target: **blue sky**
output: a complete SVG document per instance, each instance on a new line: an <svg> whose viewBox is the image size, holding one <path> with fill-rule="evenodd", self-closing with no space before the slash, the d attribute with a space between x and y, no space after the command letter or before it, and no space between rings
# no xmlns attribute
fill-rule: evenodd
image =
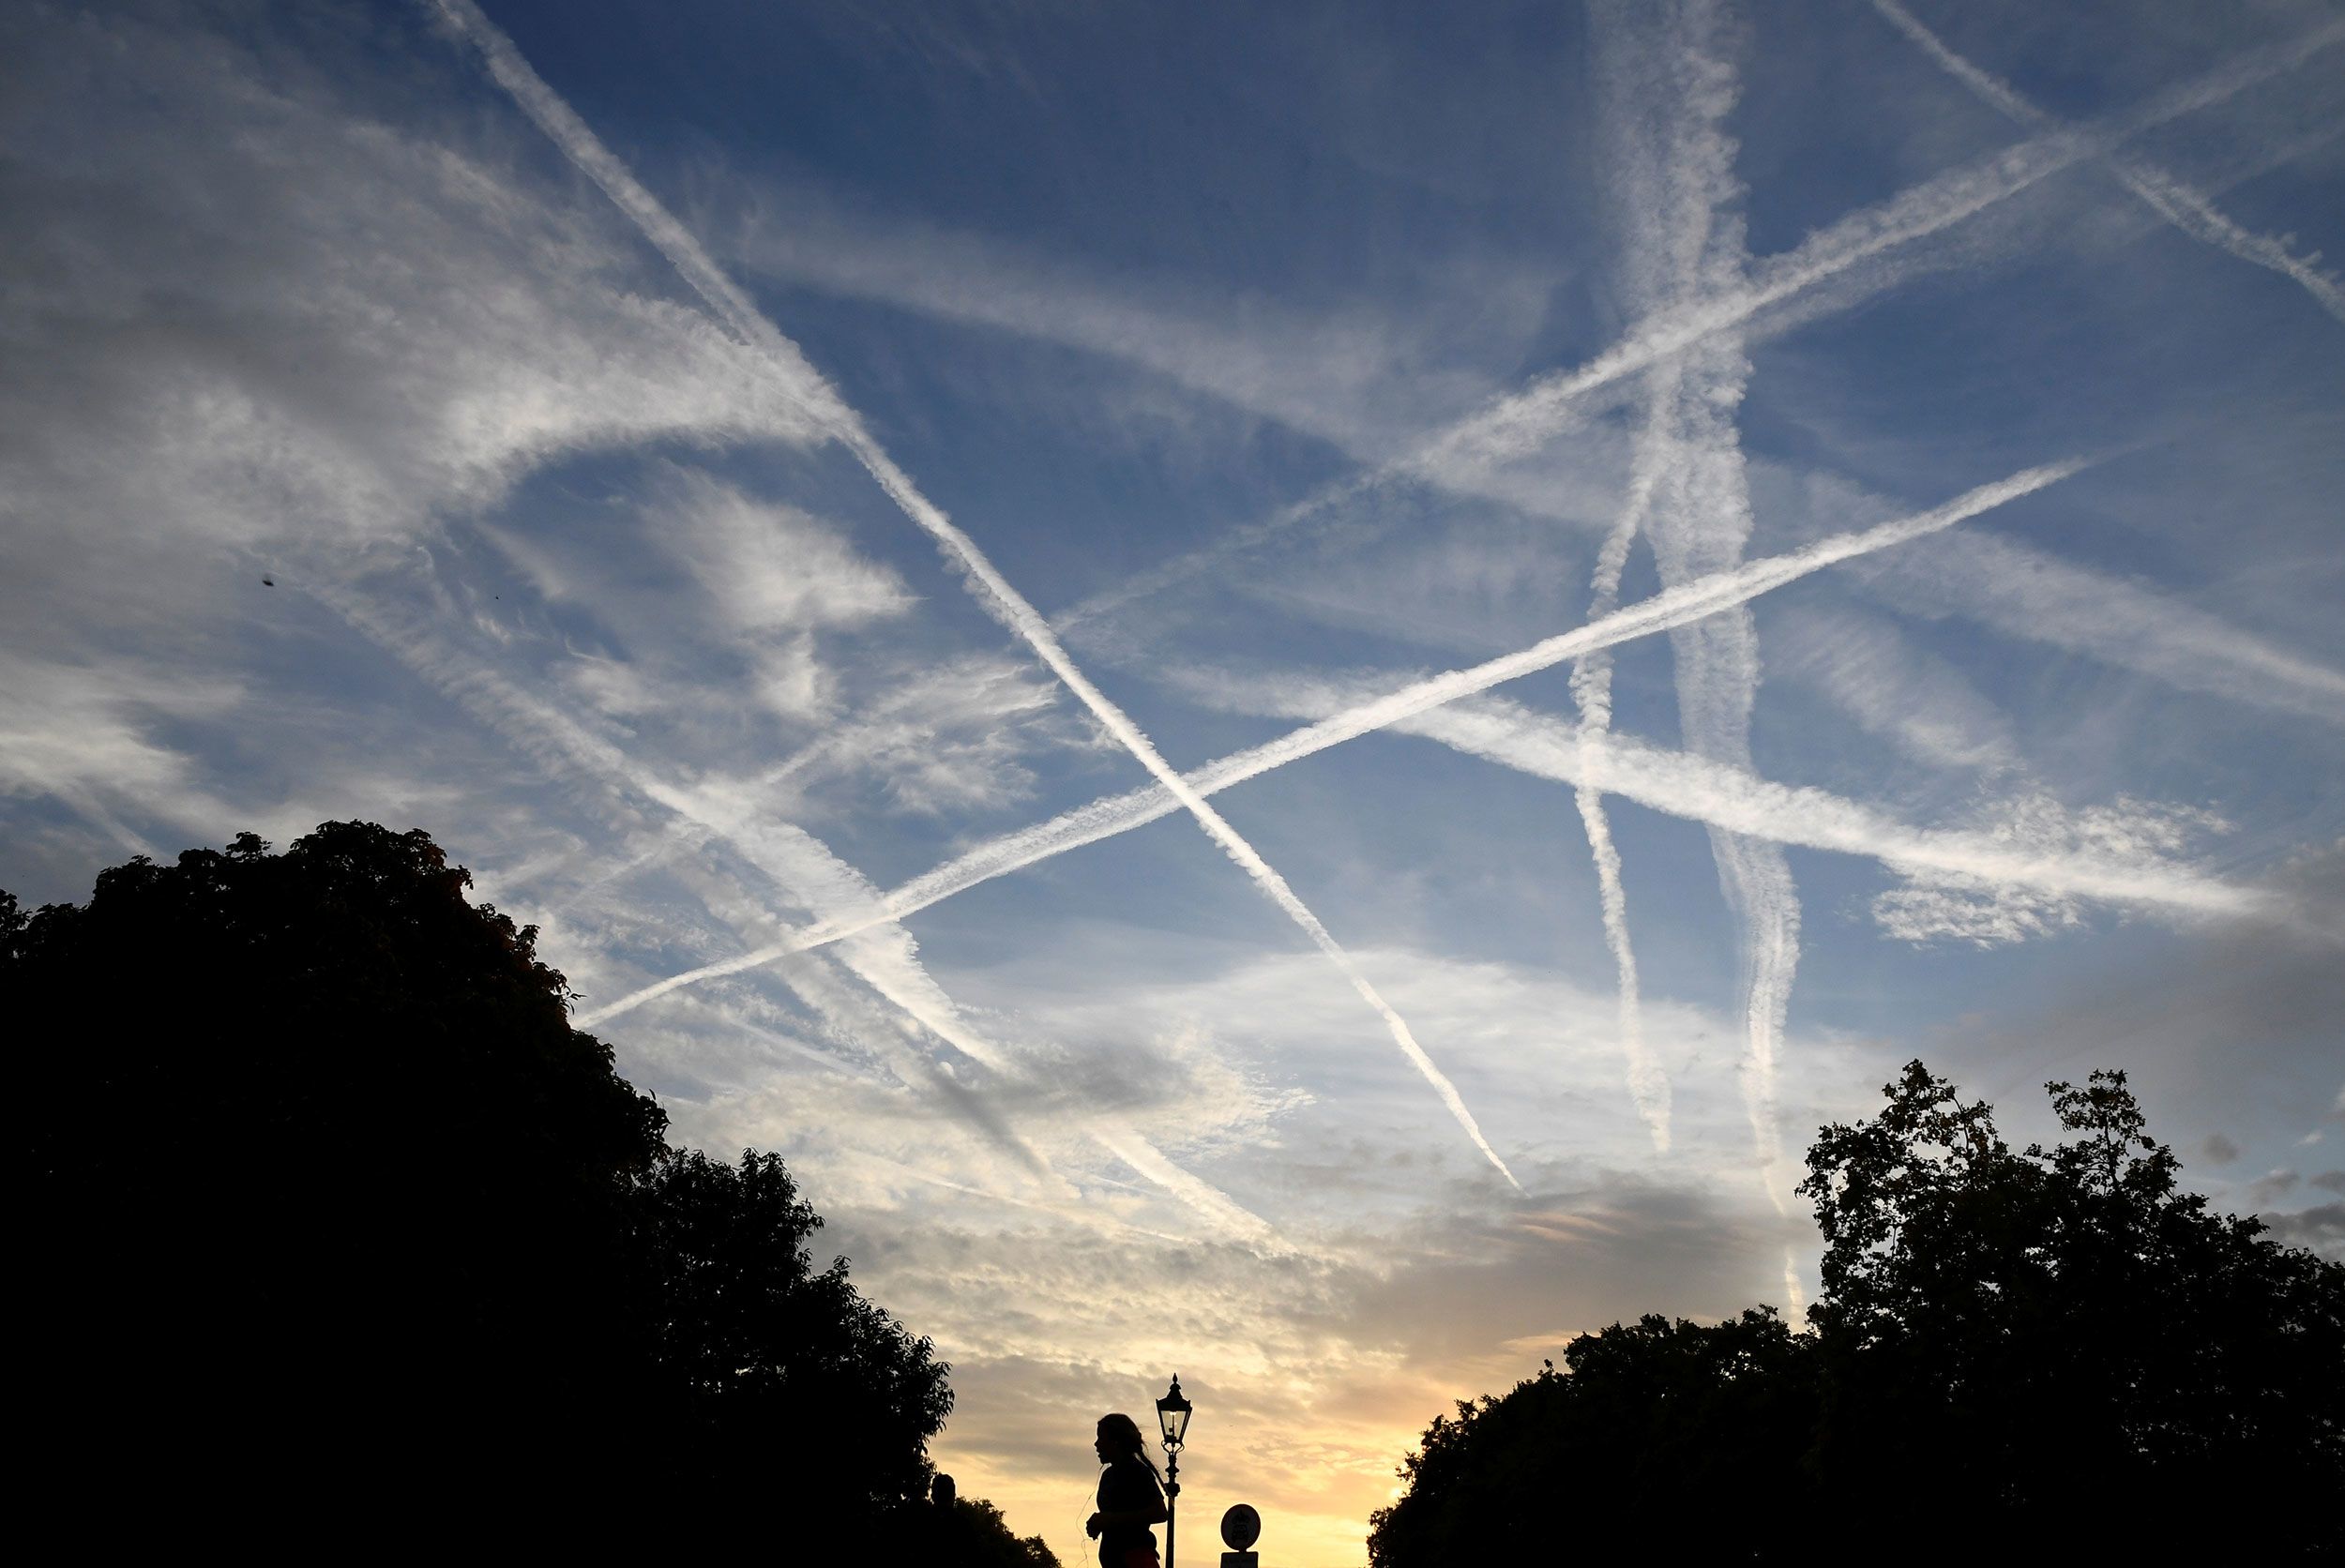
<svg viewBox="0 0 2345 1568"><path fill-rule="evenodd" d="M1199 1403L1191 1502L1255 1501L1285 1560L1348 1562L1410 1437L1450 1398L1509 1384L1572 1334L1646 1309L1706 1318L1812 1290L1816 1237L1788 1188L1809 1129L1855 1113L1916 1053L2042 1135L2041 1080L2121 1065L2205 1191L2336 1257L2345 1245L2345 23L2322 4L1596 6L443 5L23 7L1 24L0 882L29 901L82 897L100 865L353 816L431 829L573 980L582 1013L695 1144L783 1152L870 1294L939 1341L961 1397L938 1460L1079 1560L1090 1422L1181 1377Z"/></svg>

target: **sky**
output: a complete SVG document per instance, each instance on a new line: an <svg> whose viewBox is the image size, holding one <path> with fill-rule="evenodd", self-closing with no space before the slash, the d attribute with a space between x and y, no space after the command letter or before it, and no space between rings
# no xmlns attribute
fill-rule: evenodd
<svg viewBox="0 0 2345 1568"><path fill-rule="evenodd" d="M2345 1254L2345 22L2330 2L1825 0L1237 6L584 0L66 6L30 0L0 28L0 883L29 903L83 898L101 866L351 818L428 829L571 981L579 1014L692 1146L781 1152L864 1291L937 1345L958 1396L935 1460L1071 1562L1088 1560L1092 1423L1182 1382L1197 1408L1182 1474L1192 1531L1246 1500L1281 1564L1351 1565L1415 1436L1453 1400L1507 1389L1574 1335L1648 1310L1702 1319L1808 1299L1821 1242L1793 1185L1815 1127L1864 1114L1914 1056L1996 1105L2014 1142L2052 1133L2042 1083L2122 1067L2198 1190L2334 1259Z"/></svg>

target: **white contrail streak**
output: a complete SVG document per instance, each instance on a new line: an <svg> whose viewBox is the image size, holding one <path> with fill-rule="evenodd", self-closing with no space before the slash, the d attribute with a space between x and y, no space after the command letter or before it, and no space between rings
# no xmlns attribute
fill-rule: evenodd
<svg viewBox="0 0 2345 1568"><path fill-rule="evenodd" d="M1380 1017L1397 1046L1426 1079L1478 1150L1520 1191L1520 1184L1485 1136L1452 1083L1423 1049L1408 1026L1293 888L1238 832L1187 785L1140 728L1075 666L1046 621L1006 580L969 536L922 493L786 336L769 322L710 258L701 245L610 152L470 0L437 0L444 14L480 49L492 75L539 128L598 184L728 324L772 357L778 369L820 407L825 423L902 512L933 538L987 611L1026 643L1158 783L1172 793L1220 848L1320 949Z"/></svg>
<svg viewBox="0 0 2345 1568"><path fill-rule="evenodd" d="M2114 149L2102 156L2117 180L2158 215L2188 235L2295 281L2332 316L2345 322L2345 287L2319 267L2320 254L2298 257L2284 239L2247 230L2220 212L2206 195L2155 164ZM2020 94L2012 85L1957 53L1896 0L1870 0L1876 11L1975 96L2018 124L2039 130L2057 127L2056 119Z"/></svg>
<svg viewBox="0 0 2345 1568"><path fill-rule="evenodd" d="M1752 270L1736 206L1743 192L1732 168L1736 145L1723 128L1739 96L1734 40L1717 8L1706 0L1597 8L1606 79L1612 84L1612 167L1626 246L1623 284L1647 319L1744 286ZM1667 589L1739 565L1754 527L1735 417L1751 371L1741 326L1713 332L1645 373L1648 410L1636 439L1635 476L1654 489L1644 522L1659 580ZM1780 1160L1776 1111L1778 1067L1798 949L1799 908L1795 887L1780 847L1713 827L1709 836L1719 883L1734 921L1746 1041L1741 1078L1763 1183L1779 1211L1787 1202L1774 1173ZM1750 720L1760 677L1756 627L1747 607L1671 630L1682 728L1689 752L1748 769Z"/></svg>
<svg viewBox="0 0 2345 1568"><path fill-rule="evenodd" d="M2195 79L2160 92L2131 112L2044 132L1843 218L1811 234L1795 249L1762 262L1748 280L1700 300L1642 319L1616 345L1576 369L1548 376L1470 415L1381 470L1339 481L1256 523L1072 607L1057 618L1063 629L1092 620L1123 604L1171 586L1384 481L1414 476L1436 481L1451 462L1488 464L1533 452L1572 423L1591 396L1717 333L1732 331L1808 291L1914 241L1937 234L2080 162L2108 155L2145 130L2216 105L2345 40L2345 20L2285 41L2245 52ZM1852 305L1878 289L1853 290L1844 303ZM1896 278L1885 273L1876 283L1885 289Z"/></svg>
<svg viewBox="0 0 2345 1568"><path fill-rule="evenodd" d="M1007 627L1023 639L1100 722L1203 828L1222 850L1318 947L1384 1022L1393 1041L1430 1086L1483 1156L1520 1192L1521 1185L1489 1141L1449 1078L1426 1053L1400 1014L1386 1001L1281 875L1163 758L1142 730L1091 682L1068 656L1046 621L1001 576L976 546L919 492L876 446L860 456L897 504L956 555L986 604Z"/></svg>
<svg viewBox="0 0 2345 1568"><path fill-rule="evenodd" d="M1421 680L1343 709L1276 740L1220 759L1192 772L1184 781L1197 794L1208 796L1323 750L1581 655L1693 621L1836 564L1941 530L2062 480L2088 465L2076 459L2025 471L1974 490L1930 511L1822 540L1656 596L1572 631L1479 665ZM991 879L1145 824L1180 809L1179 799L1161 788L1144 788L1101 800L981 845L900 887L881 900L887 918L899 919ZM759 967L781 957L842 940L861 928L851 922L806 927L784 942L665 978L582 1017L591 1026L687 985ZM2156 901L2144 888L2132 896Z"/></svg>
<svg viewBox="0 0 2345 1568"><path fill-rule="evenodd" d="M1732 147L1718 128L1737 96L1733 64L1722 56L1719 15L1696 0L1685 7L1594 6L1615 199L1625 234L1622 290L1640 317L1652 317L1710 291L1740 284L1747 260L1739 244L1721 244L1717 231L1732 222L1722 210L1738 192L1732 172ZM1633 436L1628 497L1600 550L1592 580L1591 621L1615 609L1627 555L1640 530L1653 530L1657 542L1694 525L1685 514L1681 465L1701 460L1681 438L1691 368L1742 362L1730 336L1725 356L1701 344L1642 373L1642 417ZM1660 1153L1669 1147L1668 1082L1645 1048L1621 861L1599 792L1583 779L1574 789L1575 803L1592 851L1606 938L1617 976L1619 1016L1631 1093ZM1602 651L1575 660L1570 680L1584 751L1599 750L1611 727L1612 660ZM1683 678L1687 659L1709 645L1703 634L1714 622L1672 632ZM1740 400L1741 377L1711 375L1703 391ZM1688 575L1681 569L1663 582L1673 587ZM1671 492L1665 505L1656 500L1665 484ZM1667 564L1683 567L1682 551Z"/></svg>
<svg viewBox="0 0 2345 1568"><path fill-rule="evenodd" d="M1574 800L1589 842L1598 882L1600 913L1616 976L1618 1020L1631 1096L1658 1153L1667 1153L1671 1145L1671 1092L1668 1078L1651 1053L1643 1032L1640 980L1628 927L1622 865L1598 790L1583 781L1574 788ZM1652 498L1653 475L1640 465L1618 521L1601 548L1592 585L1590 621L1597 621L1615 611L1627 552ZM1599 753L1609 731L1611 714L1611 658L1600 650L1574 660L1569 685L1582 721L1581 735L1584 754Z"/></svg>
<svg viewBox="0 0 2345 1568"><path fill-rule="evenodd" d="M862 433L855 416L792 340L779 331L713 262L692 235L637 179L522 57L511 41L471 0L432 0L451 27L479 52L491 75L522 111L612 201L728 326L765 354L785 375L792 390L808 403L821 424L845 440Z"/></svg>
<svg viewBox="0 0 2345 1568"><path fill-rule="evenodd" d="M1902 612L1963 616L2010 635L2063 648L2196 692L2345 727L2345 672L2302 657L2183 600L2065 560L2014 539L1974 534L1944 539L1912 557L1852 567L1858 580L1889 595Z"/></svg>
<svg viewBox="0 0 2345 1568"><path fill-rule="evenodd" d="M1176 1165L1127 1123L1104 1124L1094 1130L1097 1140L1140 1175L1188 1201L1194 1207L1217 1219L1224 1228L1261 1246L1284 1246L1267 1225L1214 1187Z"/></svg>
<svg viewBox="0 0 2345 1568"><path fill-rule="evenodd" d="M2133 111L2095 123L2049 131L1828 225L1791 251L1760 264L1747 283L1647 319L1611 349L1577 369L1546 378L1486 409L1437 438L1419 461L1432 461L1444 454L1517 455L1545 443L1578 398L1717 334L1737 327L1761 311L1899 245L1936 233L2081 161L2105 156L2146 129L2214 105L2345 39L2345 22L2336 22L2293 40L2245 53L2187 83L2167 90Z"/></svg>
<svg viewBox="0 0 2345 1568"><path fill-rule="evenodd" d="M1871 807L1816 788L1773 783L1742 767L1616 734L1592 754L1572 724L1502 697L1484 695L1420 713L1388 727L1546 780L1567 785L1588 784L1653 810L1740 836L1873 859L1901 871L1942 874L2082 896L2126 907L2158 907L2197 915L2245 915L2262 908L2262 896L2171 863L2034 844L1997 830L1914 828ZM1229 695L1227 707L1283 718L1348 712L1366 681L1317 682L1288 678Z"/></svg>

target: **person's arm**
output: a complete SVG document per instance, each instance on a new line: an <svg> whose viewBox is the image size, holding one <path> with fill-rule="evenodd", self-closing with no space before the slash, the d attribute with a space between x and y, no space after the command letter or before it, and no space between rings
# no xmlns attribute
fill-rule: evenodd
<svg viewBox="0 0 2345 1568"><path fill-rule="evenodd" d="M1096 1538L1106 1530L1127 1527L1143 1528L1164 1521L1168 1516L1164 1504L1158 1499L1145 1510L1134 1509L1095 1512L1086 1522L1086 1537Z"/></svg>
<svg viewBox="0 0 2345 1568"><path fill-rule="evenodd" d="M1128 1502L1133 1505L1105 1508L1094 1513L1086 1522L1086 1534L1095 1538L1106 1530L1129 1527L1144 1528L1165 1520L1168 1515L1163 1499L1152 1478L1144 1483L1135 1476L1128 1479L1116 1477L1111 1472L1110 1485L1103 1491L1103 1502L1111 1496L1120 1504Z"/></svg>

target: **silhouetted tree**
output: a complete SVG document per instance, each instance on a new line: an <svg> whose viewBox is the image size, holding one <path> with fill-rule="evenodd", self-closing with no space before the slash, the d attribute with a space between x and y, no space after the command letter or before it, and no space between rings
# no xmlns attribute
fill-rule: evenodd
<svg viewBox="0 0 2345 1568"><path fill-rule="evenodd" d="M619 1264L629 1184L662 1150L663 1113L615 1076L608 1048L569 1028L563 978L536 959L533 932L462 897L469 881L424 834L329 822L279 856L250 834L162 867L142 857L101 873L87 905L43 908L10 941L0 994L30 1117L35 1316L45 1346L31 1390L56 1459L193 1481L234 1500L265 1486L309 1493L459 1485L492 1455L524 1486L546 1431L572 1431L597 1399L596 1364L620 1325L605 1283Z"/></svg>
<svg viewBox="0 0 2345 1568"><path fill-rule="evenodd" d="M1712 1328L1652 1317L1572 1341L1565 1364L1434 1424L1400 1470L1408 1491L1370 1522L1375 1568L1526 1560L1559 1545L1684 1558L1770 1560L1830 1550L1910 1560L2142 1550L2204 1538L2230 1554L2307 1555L2345 1545L2345 1268L2270 1242L2259 1221L2216 1215L2177 1184L2178 1162L2149 1136L2122 1072L2047 1087L2069 1141L2014 1152L1997 1137L1989 1111L1913 1063L1877 1119L1821 1130L1804 1184L1828 1244L1810 1333L1794 1335L1764 1307Z"/></svg>
<svg viewBox="0 0 2345 1568"><path fill-rule="evenodd" d="M2047 1546L2110 1543L2109 1503L2121 1499L2122 1539L2179 1539L2185 1530L2264 1548L2301 1549L2345 1534L2345 1270L2266 1239L2262 1222L2209 1214L2205 1199L2179 1188L2177 1159L2151 1138L2123 1072L2093 1072L2086 1086L2047 1085L2068 1142L2014 1152L1996 1135L1990 1109L1911 1063L1876 1120L1822 1129L1804 1184L1826 1240L1821 1300L1811 1314L1827 1375L1815 1461L1846 1510L1899 1518L1914 1513L1916 1478Z"/></svg>
<svg viewBox="0 0 2345 1568"><path fill-rule="evenodd" d="M0 893L0 997L27 1123L26 1326L14 1427L34 1445L33 1491L95 1485L137 1505L85 1519L85 1532L137 1517L197 1536L280 1528L329 1509L379 1533L461 1518L591 1530L607 1541L697 1515L699 1539L825 1539L870 1523L926 1483L925 1446L950 1404L942 1364L848 1284L844 1261L817 1272L804 1245L817 1225L778 1157L749 1153L739 1167L666 1149L664 1112L616 1075L608 1047L570 1027L564 978L537 959L534 931L464 897L469 880L423 833L329 822L277 856L251 835L161 867L141 858L101 873L88 904L23 912ZM779 1486L821 1507L758 1508Z"/></svg>
<svg viewBox="0 0 2345 1568"><path fill-rule="evenodd" d="M947 1503L912 1502L891 1515L867 1556L870 1560L933 1565L937 1568L1061 1568L1061 1561L1040 1535L1021 1538L1011 1530L1000 1510L987 1500L961 1498Z"/></svg>
<svg viewBox="0 0 2345 1568"><path fill-rule="evenodd" d="M853 1288L844 1258L816 1271L807 1243L823 1222L801 1199L779 1157L748 1151L736 1168L697 1153L668 1153L644 1180L635 1215L635 1238L655 1383L652 1416L660 1440L641 1455L674 1490L720 1499L754 1497L780 1486L821 1506L790 1527L793 1536L842 1547L876 1527L889 1511L927 1492L930 1471L924 1450L952 1407L945 1365L932 1359L930 1341L913 1335Z"/></svg>
<svg viewBox="0 0 2345 1568"><path fill-rule="evenodd" d="M1400 1469L1407 1493L1371 1519L1370 1558L1377 1568L1462 1562L1536 1562L1603 1548L1687 1561L1748 1557L1753 1522L1776 1517L1804 1496L1807 1481L1798 1464L1817 1409L1810 1348L1767 1307L1713 1326L1653 1316L1573 1339L1565 1350L1566 1374L1549 1364L1504 1397L1458 1402L1456 1418L1437 1417Z"/></svg>

